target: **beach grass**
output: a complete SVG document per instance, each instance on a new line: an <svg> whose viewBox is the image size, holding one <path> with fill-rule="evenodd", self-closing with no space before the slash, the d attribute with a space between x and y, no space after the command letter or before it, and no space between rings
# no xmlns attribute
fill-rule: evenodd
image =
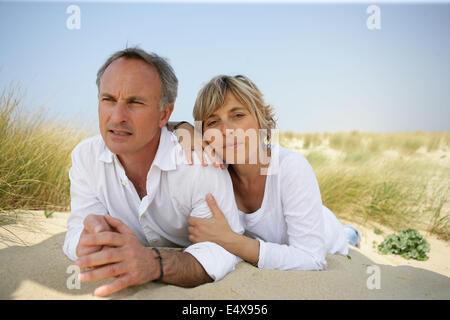
<svg viewBox="0 0 450 320"><path fill-rule="evenodd" d="M352 130L352 132L295 134L291 132L280 134L279 141L281 145L298 152L306 157L312 166L319 182L323 203L339 217L360 222L375 221L396 230L408 227L417 228L436 235L441 239L450 240L450 156L450 133L446 132L380 133L364 133Z"/></svg>
<svg viewBox="0 0 450 320"><path fill-rule="evenodd" d="M315 133L299 134L292 132L281 132L278 137L280 144L305 156L313 167L318 180L324 205L331 209L338 217L357 222L375 221L397 230L407 227L417 228L437 235L443 239L450 240L450 211L449 207L450 177L450 132L387 133L367 133L352 131L337 133ZM20 93L13 89L3 91L0 97L0 213L0 225L11 221L6 214L19 210L49 210L70 211L70 187L68 174L71 163L70 155L75 145L88 136L90 130L48 116L44 109L32 112L25 111Z"/></svg>
<svg viewBox="0 0 450 320"><path fill-rule="evenodd" d="M0 218L0 224L10 219L4 214L20 210L69 210L69 186L68 171L70 167L70 154L75 145L86 136L86 131L78 129L63 121L49 118L45 109L42 108L33 112L26 112L22 102L23 96L16 87L2 92L0 96L0 210L3 214Z"/></svg>

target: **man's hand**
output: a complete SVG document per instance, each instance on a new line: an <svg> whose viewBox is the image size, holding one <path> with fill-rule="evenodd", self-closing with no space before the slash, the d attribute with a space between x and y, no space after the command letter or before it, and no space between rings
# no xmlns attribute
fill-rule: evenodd
<svg viewBox="0 0 450 320"><path fill-rule="evenodd" d="M160 266L154 251L146 247L141 243L132 230L119 220L107 215L105 217L106 221L114 230L97 233L87 234L82 238L80 238L80 244L87 247L100 246L109 246L109 248L87 255L80 257L75 264L81 268L96 267L95 269L84 272L79 275L82 282L92 281L116 277L117 279L104 286L99 287L95 290L94 294L98 296L105 296L121 290L130 286L143 284L149 281L156 279L160 276Z"/></svg>
<svg viewBox="0 0 450 320"><path fill-rule="evenodd" d="M89 234L93 234L106 231L114 231L111 227L107 222L104 215L95 215L91 214L86 217L83 222L84 226L83 232L81 233L80 240L77 246L76 251L77 256L80 257L96 252L103 250L103 246L96 246L98 245L93 246L83 245L83 241L81 241L85 236Z"/></svg>

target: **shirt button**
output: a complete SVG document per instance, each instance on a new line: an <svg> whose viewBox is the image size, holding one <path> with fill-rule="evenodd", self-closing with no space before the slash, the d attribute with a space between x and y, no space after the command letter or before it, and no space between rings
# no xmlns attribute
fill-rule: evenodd
<svg viewBox="0 0 450 320"><path fill-rule="evenodd" d="M123 179L121 179L122 185L125 186L127 185L127 182Z"/></svg>

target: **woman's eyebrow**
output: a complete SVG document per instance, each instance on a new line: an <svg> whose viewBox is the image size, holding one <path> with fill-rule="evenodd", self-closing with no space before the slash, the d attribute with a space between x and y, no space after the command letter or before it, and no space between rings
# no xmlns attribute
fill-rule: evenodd
<svg viewBox="0 0 450 320"><path fill-rule="evenodd" d="M233 112L238 110L242 110L246 111L247 110L243 107L239 106L234 106L236 107L232 107L229 111L229 112Z"/></svg>

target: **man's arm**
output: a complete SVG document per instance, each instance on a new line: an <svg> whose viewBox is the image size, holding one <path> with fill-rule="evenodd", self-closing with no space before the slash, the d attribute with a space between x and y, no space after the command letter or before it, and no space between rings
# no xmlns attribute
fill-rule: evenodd
<svg viewBox="0 0 450 320"><path fill-rule="evenodd" d="M171 250L161 250L161 255L163 263L163 271L164 275L162 281L166 283L187 287L194 287L208 282L212 282L213 280L206 272L197 259L190 254L186 252Z"/></svg>
<svg viewBox="0 0 450 320"><path fill-rule="evenodd" d="M139 285L161 278L161 267L156 252L150 248L144 246L136 236L134 232L121 221L106 214L105 219L112 228L114 232L104 232L92 234L87 234L80 239L80 245L87 246L108 246L107 249L80 257L75 264L81 268L93 267L94 269L80 273L80 278L82 282L106 279L116 277L114 281L95 289L94 295L105 296L121 290L130 286ZM190 287L212 281L196 258L188 253L164 249L161 253L163 265L163 282L176 285Z"/></svg>
<svg viewBox="0 0 450 320"><path fill-rule="evenodd" d="M71 212L67 222L68 230L66 234L63 250L67 257L73 261L77 259L79 255L78 245L81 234L85 231L89 232L85 227L85 219L90 215L103 215L107 214L107 210L99 200L93 190L95 178L88 170L89 164L88 158L91 153L86 147L85 141L76 146L71 155L72 165L69 171L71 203ZM83 253L92 252L92 250L81 250Z"/></svg>
<svg viewBox="0 0 450 320"><path fill-rule="evenodd" d="M231 229L238 234L243 234L244 230L243 226L239 218L237 207L235 202L232 183L227 170L219 170L211 166L203 167L194 165L191 169L197 171L193 173L195 177L192 181L189 191L192 201L192 210L189 217L200 218L210 218L213 214L206 201L206 196L209 192L213 195L221 209ZM193 244L186 248L185 252L192 254L199 262L203 267L209 276L215 281L222 279L225 275L234 270L236 264L242 260L216 243L208 241ZM194 163L201 163L194 153ZM196 182L201 180L201 184Z"/></svg>

